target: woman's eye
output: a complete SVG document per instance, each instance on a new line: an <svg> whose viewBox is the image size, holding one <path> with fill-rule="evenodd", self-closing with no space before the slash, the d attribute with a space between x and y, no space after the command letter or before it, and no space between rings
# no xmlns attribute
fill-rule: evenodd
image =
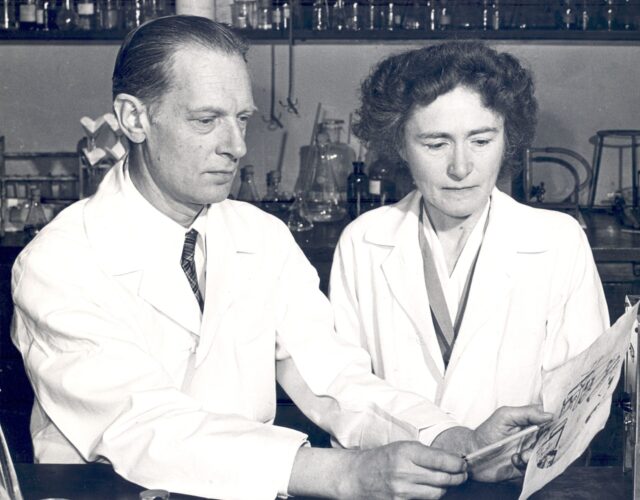
<svg viewBox="0 0 640 500"><path fill-rule="evenodd" d="M427 148L430 150L437 151L442 149L448 144L445 142L438 142L436 143L430 143L426 144Z"/></svg>

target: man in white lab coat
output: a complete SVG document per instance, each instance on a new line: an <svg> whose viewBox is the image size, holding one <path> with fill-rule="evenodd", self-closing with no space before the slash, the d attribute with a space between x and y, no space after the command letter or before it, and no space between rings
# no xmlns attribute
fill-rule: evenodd
<svg viewBox="0 0 640 500"><path fill-rule="evenodd" d="M368 354L335 338L330 304L318 290L318 277L283 224L248 204L226 200L240 158L245 154L245 127L254 108L243 43L226 28L202 18L177 16L151 21L128 36L119 52L113 78L114 110L132 148L127 159L112 168L94 196L65 210L27 246L16 262L12 282L15 307L13 339L21 352L36 395L31 428L36 459L41 462L109 462L120 475L144 486L215 498L273 498L280 493L372 498L439 498L446 487L463 482L466 476L464 461L458 456L422 445L418 440L433 418L433 407L420 395L398 391L371 374ZM275 377L309 417L332 434L340 444L360 451L317 449L307 447L305 434L275 425ZM534 407L499 413L473 436L478 447L548 417Z"/></svg>

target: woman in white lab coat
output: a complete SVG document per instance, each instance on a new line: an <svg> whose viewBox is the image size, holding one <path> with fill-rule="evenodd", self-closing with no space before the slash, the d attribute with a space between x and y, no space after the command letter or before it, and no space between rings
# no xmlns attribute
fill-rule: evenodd
<svg viewBox="0 0 640 500"><path fill-rule="evenodd" d="M346 228L336 249L329 288L339 335L369 350L373 371L397 387L425 396L442 410L442 420L452 417L462 426L474 429L498 407L523 405L540 402L541 369L551 369L585 349L610 324L602 287L585 234L572 216L522 205L495 187L498 177L509 172L533 140L537 108L531 74L512 55L497 52L478 42L453 42L401 53L381 61L362 85L359 118L353 131L373 152L405 161L418 188L398 203L365 213ZM435 444L450 445L456 434L434 421L430 431Z"/></svg>

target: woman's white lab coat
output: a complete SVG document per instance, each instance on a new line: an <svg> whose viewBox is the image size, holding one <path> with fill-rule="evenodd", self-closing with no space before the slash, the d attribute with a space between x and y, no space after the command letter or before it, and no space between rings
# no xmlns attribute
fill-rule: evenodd
<svg viewBox="0 0 640 500"><path fill-rule="evenodd" d="M488 224L475 270L465 313L446 373L432 323L418 239L419 192L415 191L396 205L384 207L362 215L345 229L335 253L330 282L330 293L338 334L351 342L364 347L371 354L373 371L397 387L423 395L461 424L475 428L499 406L539 402L541 368L552 368L580 352L608 327L608 314L602 287L586 236L575 220L568 215L524 206L494 188ZM433 438L438 432L438 425L431 428Z"/></svg>

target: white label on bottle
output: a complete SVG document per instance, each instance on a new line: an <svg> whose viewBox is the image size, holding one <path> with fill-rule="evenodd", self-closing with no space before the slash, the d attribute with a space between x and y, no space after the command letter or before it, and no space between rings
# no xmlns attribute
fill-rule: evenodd
<svg viewBox="0 0 640 500"><path fill-rule="evenodd" d="M176 14L181 15L190 15L204 17L214 20L215 17L214 0L176 0Z"/></svg>
<svg viewBox="0 0 640 500"><path fill-rule="evenodd" d="M373 195L380 195L381 193L381 181L379 180L370 180L369 183L369 193Z"/></svg>
<svg viewBox="0 0 640 500"><path fill-rule="evenodd" d="M20 22L31 22L36 23L36 4L21 4L19 10L19 18Z"/></svg>
<svg viewBox="0 0 640 500"><path fill-rule="evenodd" d="M44 23L44 12L42 9L38 9L36 12L36 23L39 25L43 25Z"/></svg>
<svg viewBox="0 0 640 500"><path fill-rule="evenodd" d="M93 2L89 3L79 3L77 6L77 10L79 15L93 15L95 11L94 4Z"/></svg>

